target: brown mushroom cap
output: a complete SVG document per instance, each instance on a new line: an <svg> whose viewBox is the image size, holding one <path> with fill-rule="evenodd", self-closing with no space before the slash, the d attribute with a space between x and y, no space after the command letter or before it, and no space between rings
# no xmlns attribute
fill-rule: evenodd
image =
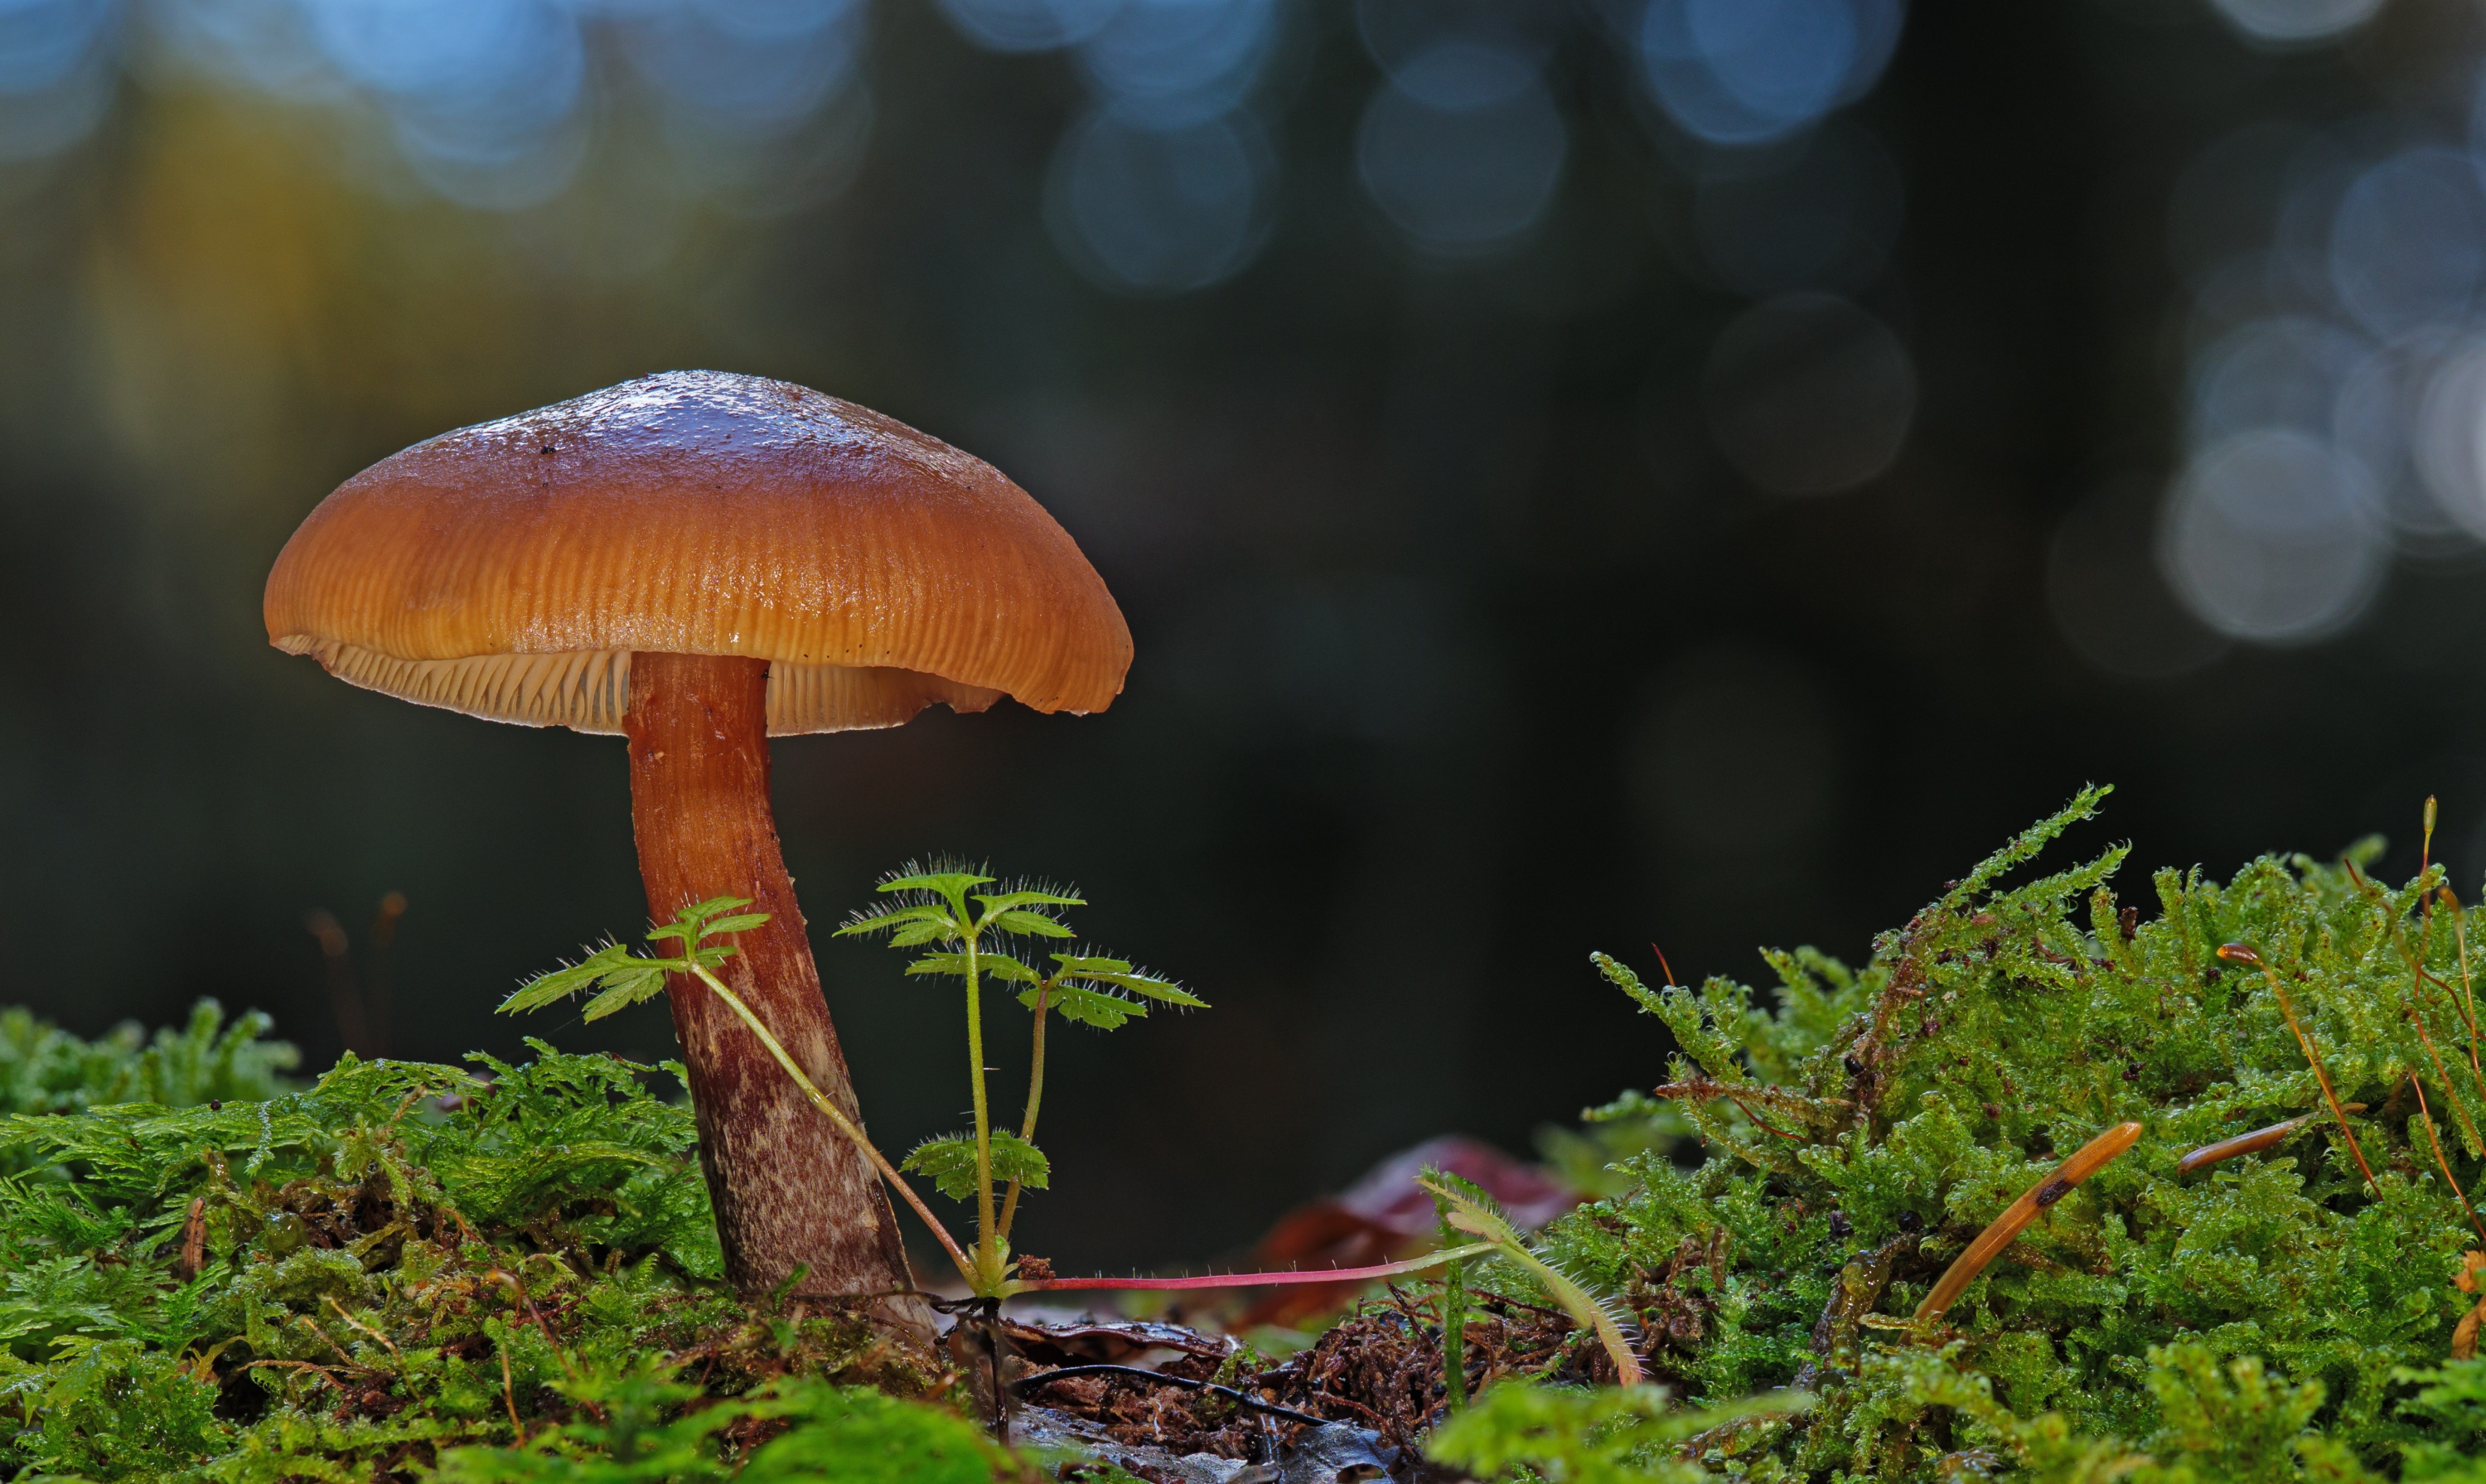
<svg viewBox="0 0 2486 1484"><path fill-rule="evenodd" d="M795 384L716 371L677 371L641 378L538 410L443 434L384 459L341 485L307 517L276 560L263 597L269 642L358 685L495 720L619 733L631 651L750 656L771 660L766 711L772 735L898 725L933 701L980 711L1004 693L1041 712L1103 710L1119 691L1133 646L1119 609L1073 540L1029 495L990 466L896 421Z"/></svg>

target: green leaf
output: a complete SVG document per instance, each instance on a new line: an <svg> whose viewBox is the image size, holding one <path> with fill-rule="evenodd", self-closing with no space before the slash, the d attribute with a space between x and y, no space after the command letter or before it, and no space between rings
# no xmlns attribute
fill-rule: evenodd
<svg viewBox="0 0 2486 1484"><path fill-rule="evenodd" d="M975 886L989 884L997 878L969 872L950 871L946 872L926 872L890 878L878 884L875 890L884 893L907 891L925 891L947 897L956 897Z"/></svg>
<svg viewBox="0 0 2486 1484"><path fill-rule="evenodd" d="M909 922L931 921L947 924L951 920L948 908L939 904L915 904L872 915L859 914L851 921L835 930L835 936L849 936L893 929Z"/></svg>
<svg viewBox="0 0 2486 1484"><path fill-rule="evenodd" d="M665 990L666 970L654 963L643 961L632 968L616 971L603 976L604 992L588 1002L582 1010L582 1020L591 1023L657 996Z"/></svg>
<svg viewBox="0 0 2486 1484"><path fill-rule="evenodd" d="M977 955L977 965L982 976L1010 982L1036 983L1037 976L1033 969L1008 954L987 952ZM944 975L964 977L968 970L968 955L959 951L942 950L920 955L904 970L907 975Z"/></svg>
<svg viewBox="0 0 2486 1484"><path fill-rule="evenodd" d="M977 895L972 899L982 906L988 920L1012 909L1028 906L1046 906L1074 907L1087 905L1084 898L1039 891L1022 890L998 894Z"/></svg>
<svg viewBox="0 0 2486 1484"><path fill-rule="evenodd" d="M719 919L704 925L701 930L703 937L741 932L755 928L770 921L772 915L767 913L734 915Z"/></svg>
<svg viewBox="0 0 2486 1484"><path fill-rule="evenodd" d="M976 1144L972 1136L963 1134L925 1139L898 1163L900 1170L922 1174L930 1179L942 1194L962 1201L972 1198L976 1192L977 1170Z"/></svg>
<svg viewBox="0 0 2486 1484"><path fill-rule="evenodd" d="M1128 974L1134 972L1134 966L1128 961L1111 957L1056 953L1049 955L1057 967L1057 973L1097 976L1112 974Z"/></svg>
<svg viewBox="0 0 2486 1484"><path fill-rule="evenodd" d="M923 1140L902 1160L898 1168L928 1177L943 1194L964 1202L977 1195L977 1147L972 1134L956 1134ZM1050 1164L1036 1146L1011 1133L994 1131L989 1141L992 1177L998 1182L1015 1179L1032 1189L1046 1189Z"/></svg>
<svg viewBox="0 0 2486 1484"><path fill-rule="evenodd" d="M598 982L606 976L638 961L620 944L608 944L576 965L566 966L527 981L498 1006L499 1013L525 1013L566 999Z"/></svg>
<svg viewBox="0 0 2486 1484"><path fill-rule="evenodd" d="M1048 1188L1050 1161L1036 1146L1013 1133L995 1131L990 1140L993 1173L996 1181L1015 1181L1030 1189L1040 1190Z"/></svg>
<svg viewBox="0 0 2486 1484"><path fill-rule="evenodd" d="M1070 928L1051 918L1036 912L1024 910L1010 910L988 916L983 925L1002 931L1021 935L1036 935L1056 938L1068 938L1074 935Z"/></svg>
<svg viewBox="0 0 2486 1484"><path fill-rule="evenodd" d="M1065 982L1055 984L1045 998L1052 1010L1073 1022L1105 1031L1118 1029L1131 1018L1146 1016L1146 1006L1078 984ZM1021 992L1018 998L1022 1004L1033 1009L1037 1000L1039 989L1032 987Z"/></svg>
<svg viewBox="0 0 2486 1484"><path fill-rule="evenodd" d="M646 935L649 941L677 940L687 945L711 932L736 930L714 925L711 921L736 909L750 905L751 898L732 896L718 896L683 908L672 922L652 929ZM765 921L767 914L753 915L760 921Z"/></svg>
<svg viewBox="0 0 2486 1484"><path fill-rule="evenodd" d="M1189 1008L1206 1008L1206 1003L1185 991L1175 982L1134 970L1125 961L1097 958L1077 958L1058 954L1053 956L1059 966L1058 976L1064 981L1079 981L1107 984L1164 1003Z"/></svg>

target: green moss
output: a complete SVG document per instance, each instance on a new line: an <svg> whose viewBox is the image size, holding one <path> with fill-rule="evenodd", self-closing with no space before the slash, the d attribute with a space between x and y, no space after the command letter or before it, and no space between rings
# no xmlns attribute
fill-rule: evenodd
<svg viewBox="0 0 2486 1484"><path fill-rule="evenodd" d="M1773 1008L1738 982L1651 990L1611 958L1598 967L1668 1026L1677 1048L1662 1092L1699 1140L1624 1161L1629 1187L1562 1220L1546 1238L1557 1258L1648 1315L1659 1372L1705 1403L1806 1380L1822 1398L1770 1451L1768 1465L1817 1477L1925 1478L2014 1467L2066 1477L2142 1454L2205 1480L2398 1470L2404 1448L2486 1448L2474 1423L2409 1410L2404 1368L2439 1364L2473 1298L2453 1285L2479 1235L2444 1175L2481 1184L2486 1082L2472 1067L2466 918L2439 895L2440 868L2392 890L2363 875L2376 845L2332 862L2266 857L2221 884L2195 870L2157 873L2146 921L2109 892L2126 852L2011 887L2002 883L2098 803L2093 789L1981 865L1851 971L1809 950L1767 958L1780 979ZM1907 1320L1947 1262L2074 1148L2123 1119L2143 1124L2141 1143L2055 1203L1928 1333ZM2372 1106L2352 1120L2373 1182L2361 1173L2273 988L2260 971L2218 956L2224 944L2247 943L2275 970L2341 1098ZM2181 1175L2186 1149L2309 1112L2319 1114L2277 1147ZM1865 1311L1824 1319L1833 1285L1866 1276L1879 1252L1892 1270ZM1680 1254L1724 1246L1724 1285ZM1938 1346L1947 1381L1922 1369Z"/></svg>
<svg viewBox="0 0 2486 1484"><path fill-rule="evenodd" d="M0 1018L21 1111L1 1119L0 1252L0 1475L261 1482L441 1474L452 1479L791 1477L983 1479L1023 1467L949 1409L890 1396L934 1396L947 1381L934 1360L851 1313L746 1305L716 1283L719 1259L688 1109L656 1095L657 1069L543 1047L523 1065L476 1056L476 1069L347 1058L311 1086L286 1089L272 1078L290 1054L206 1005L179 1036L83 1044L17 1015ZM143 1089L163 1102L108 1102Z"/></svg>

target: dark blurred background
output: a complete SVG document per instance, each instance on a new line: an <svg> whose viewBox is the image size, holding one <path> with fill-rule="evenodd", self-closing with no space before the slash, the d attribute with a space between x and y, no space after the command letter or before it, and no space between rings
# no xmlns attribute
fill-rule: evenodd
<svg viewBox="0 0 2486 1484"><path fill-rule="evenodd" d="M998 463L1061 517L1120 597L1139 647L1121 701L1086 720L1001 711L778 745L781 825L815 926L862 902L879 869L936 849L1079 883L1092 937L1188 981L1216 1008L1067 1041L1046 1107L1057 1177L1022 1243L1076 1270L1209 1258L1399 1144L1458 1129L1523 1150L1537 1127L1663 1074L1663 1035L1589 972L1588 949L1751 978L1756 945L1810 943L1852 959L1994 844L2094 778L2120 787L2079 849L2132 838L2141 863L2208 866L2389 831L2404 870L2429 790L2461 888L2486 870L2486 209L2471 125L2486 29L2470 0L0 0L0 909L16 1000L89 1033L208 996L265 1008L322 1063L341 1044L308 912L330 909L365 953L373 904L401 891L390 1052L437 1059L536 1034L655 1058L672 1040L658 1010L594 1028L489 1015L516 976L643 916L618 741L490 725L353 690L264 646L260 583L290 528L339 480L417 438L670 367L778 374L877 407ZM823 972L876 1133L899 1145L962 1119L955 1006L876 948L822 942Z"/></svg>

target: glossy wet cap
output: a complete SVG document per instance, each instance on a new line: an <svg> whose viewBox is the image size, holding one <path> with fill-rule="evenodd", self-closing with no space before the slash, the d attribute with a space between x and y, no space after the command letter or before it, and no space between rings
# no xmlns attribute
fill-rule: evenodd
<svg viewBox="0 0 2486 1484"><path fill-rule="evenodd" d="M704 371L649 376L517 416L453 431L402 451L347 481L313 510L277 558L264 593L269 642L360 686L496 720L620 732L631 651L742 655L770 659L769 729L779 734L897 725L934 701L979 711L1005 693L1040 711L1101 711L1119 691L1133 646L1118 606L1070 536L1025 492L989 465L889 418L792 383Z"/></svg>

